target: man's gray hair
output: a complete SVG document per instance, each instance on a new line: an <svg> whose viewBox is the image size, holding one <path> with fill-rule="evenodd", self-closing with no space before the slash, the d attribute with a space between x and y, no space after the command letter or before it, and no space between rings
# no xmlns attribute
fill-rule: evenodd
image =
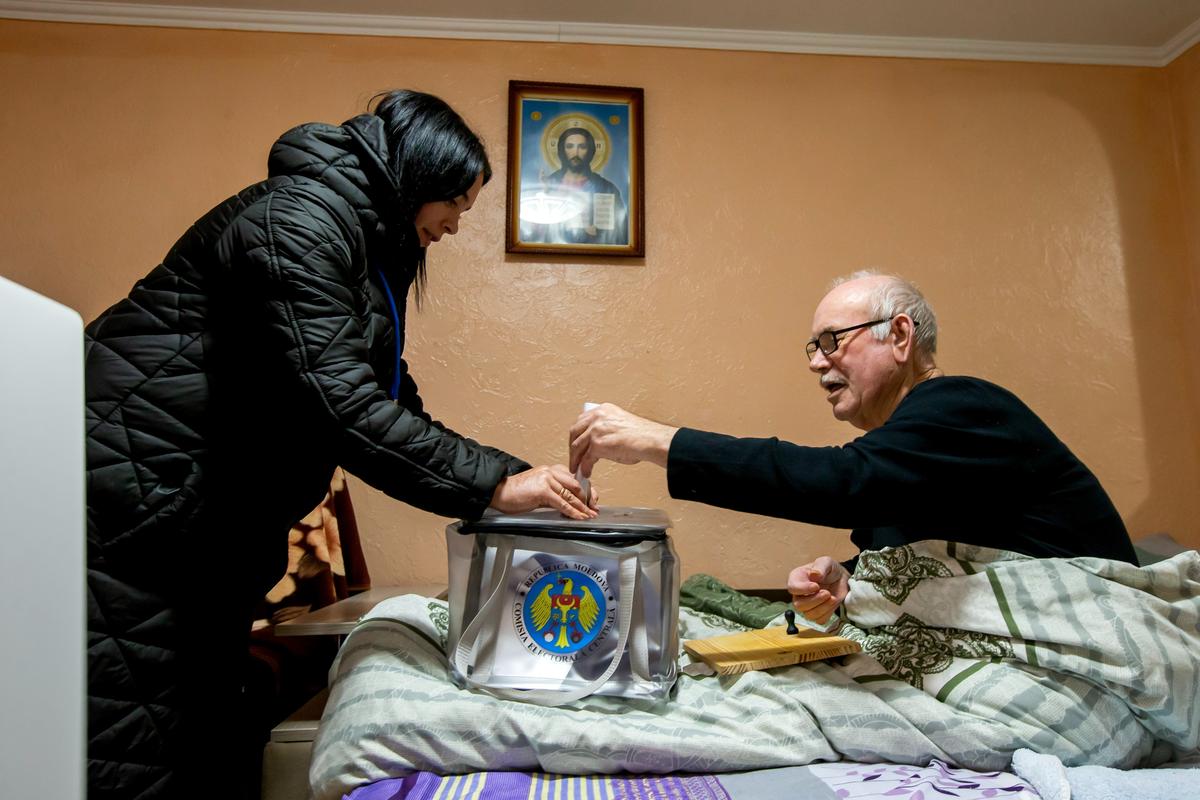
<svg viewBox="0 0 1200 800"><path fill-rule="evenodd" d="M900 313L907 314L917 325L914 336L916 348L930 355L935 354L937 345L937 321L933 310L917 286L899 276L883 273L876 270L860 270L851 274L837 278L830 284L829 289L850 281L870 277L884 277L888 279L872 289L867 299L870 316L874 319L890 319ZM890 325L881 323L869 329L877 340L884 340L890 329Z"/></svg>

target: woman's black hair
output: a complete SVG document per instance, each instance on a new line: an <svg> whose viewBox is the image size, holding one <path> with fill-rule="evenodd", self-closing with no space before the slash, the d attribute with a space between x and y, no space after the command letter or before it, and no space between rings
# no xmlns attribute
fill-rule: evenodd
<svg viewBox="0 0 1200 800"><path fill-rule="evenodd" d="M409 90L393 90L375 96L372 101L375 105L374 114L384 122L390 152L389 166L398 180L400 209L404 218L413 220L424 203L453 200L465 194L481 173L484 185L491 179L492 171L483 143L450 106L436 96ZM415 252L414 275L417 303L421 302L426 278L424 248L412 247ZM405 230L405 240L411 240L415 232Z"/></svg>

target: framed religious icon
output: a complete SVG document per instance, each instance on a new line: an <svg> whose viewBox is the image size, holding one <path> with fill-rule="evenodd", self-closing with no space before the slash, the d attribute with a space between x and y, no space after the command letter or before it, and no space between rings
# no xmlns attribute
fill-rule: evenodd
<svg viewBox="0 0 1200 800"><path fill-rule="evenodd" d="M509 90L506 252L640 257L645 254L643 159L643 89L626 87L510 81Z"/></svg>

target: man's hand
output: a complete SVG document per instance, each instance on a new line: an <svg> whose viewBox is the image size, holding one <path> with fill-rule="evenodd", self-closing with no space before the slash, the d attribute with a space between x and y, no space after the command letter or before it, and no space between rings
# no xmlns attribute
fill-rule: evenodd
<svg viewBox="0 0 1200 800"><path fill-rule="evenodd" d="M595 463L602 458L625 464L633 464L648 461L665 468L671 441L678 429L639 417L611 404L605 403L581 414L570 429L570 470L582 469L582 476L590 477Z"/></svg>
<svg viewBox="0 0 1200 800"><path fill-rule="evenodd" d="M848 594L849 573L840 563L828 556L822 556L812 562L793 569L789 575L787 587L792 596L792 606L807 619L821 625L825 624Z"/></svg>
<svg viewBox="0 0 1200 800"><path fill-rule="evenodd" d="M563 464L549 466L539 466L507 477L497 486L491 502L491 507L504 513L520 513L542 507L556 508L567 518L582 520L597 517L598 495L594 488L586 502L583 498L581 485Z"/></svg>

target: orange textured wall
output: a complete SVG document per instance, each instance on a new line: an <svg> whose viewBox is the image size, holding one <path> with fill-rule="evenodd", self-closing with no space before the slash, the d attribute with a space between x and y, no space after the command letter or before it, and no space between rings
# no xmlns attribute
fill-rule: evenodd
<svg viewBox="0 0 1200 800"><path fill-rule="evenodd" d="M1171 105L1179 174L1179 185L1188 252L1186 272L1189 276L1192 301L1191 320L1200 320L1200 44L1196 44L1167 67L1171 99ZM1200 396L1200 346L1192 345L1192 376L1196 381L1196 393Z"/></svg>
<svg viewBox="0 0 1200 800"><path fill-rule="evenodd" d="M1200 426L1195 296L1187 240L1196 223L1196 52L1175 70L837 57L579 45L479 42L117 27L0 21L0 90L7 101L0 136L6 190L0 198L0 271L93 317L151 268L185 227L221 198L262 176L269 143L288 126L313 119L337 122L361 110L375 90L405 85L437 93L453 103L488 141L499 179L485 189L458 236L430 250L429 305L410 318L410 360L429 408L453 427L538 462L566 459L566 430L583 401L612 401L665 421L745 435L776 435L806 444L842 443L856 432L834 421L802 357L813 308L831 277L868 265L898 271L922 284L942 319L941 365L949 372L976 374L1013 388L1099 473L1135 536L1164 530L1200 546ZM503 254L506 93L509 78L641 86L646 96L647 255L643 261L574 261ZM661 469L605 464L594 476L608 503L664 507L673 516L685 573L707 571L740 585L779 586L790 567L822 552L851 553L846 534L670 500ZM390 501L355 482L355 498L376 583L444 576L443 520ZM1186 174L1180 169L1177 131L1189 125Z"/></svg>

